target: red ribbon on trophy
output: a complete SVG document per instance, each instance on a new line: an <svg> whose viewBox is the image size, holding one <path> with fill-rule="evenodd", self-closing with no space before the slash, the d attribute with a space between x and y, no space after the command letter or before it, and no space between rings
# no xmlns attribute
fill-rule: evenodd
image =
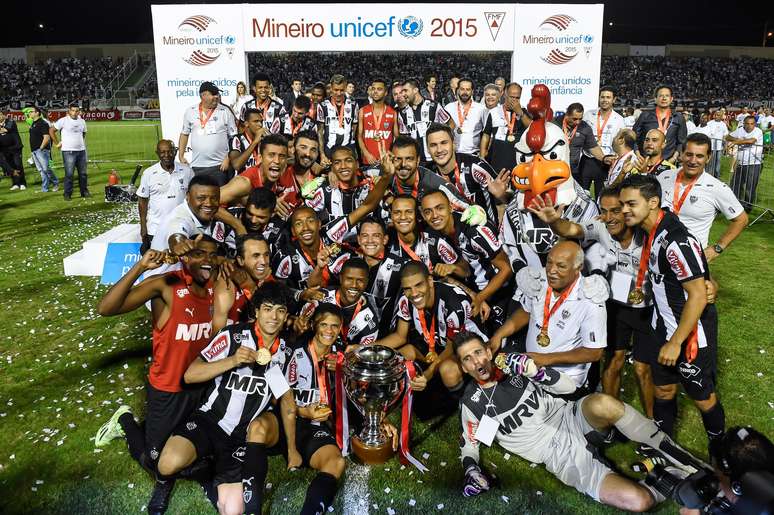
<svg viewBox="0 0 774 515"><path fill-rule="evenodd" d="M336 440L343 456L348 456L350 447L349 440L349 430L347 406L347 395L344 387L343 374L344 352L338 352L337 357L335 373L336 414Z"/></svg>

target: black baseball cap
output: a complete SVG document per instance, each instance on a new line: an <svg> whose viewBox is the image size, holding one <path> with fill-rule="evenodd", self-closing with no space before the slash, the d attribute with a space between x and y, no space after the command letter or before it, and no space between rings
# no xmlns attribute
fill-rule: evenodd
<svg viewBox="0 0 774 515"><path fill-rule="evenodd" d="M199 89L200 94L206 91L214 95L219 95L220 91L218 87L213 83L208 81L206 82L202 82Z"/></svg>

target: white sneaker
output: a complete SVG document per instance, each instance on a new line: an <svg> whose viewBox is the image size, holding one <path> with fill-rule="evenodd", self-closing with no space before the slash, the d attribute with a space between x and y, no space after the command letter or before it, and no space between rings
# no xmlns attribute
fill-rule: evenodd
<svg viewBox="0 0 774 515"><path fill-rule="evenodd" d="M21 190L26 190L26 186L24 185L22 185L18 188Z"/></svg>
<svg viewBox="0 0 774 515"><path fill-rule="evenodd" d="M32 157L31 157L29 158L28 158L27 162L30 166L34 165L34 161Z"/></svg>
<svg viewBox="0 0 774 515"><path fill-rule="evenodd" d="M18 185L14 185L9 189L12 190L18 190L19 188L19 186Z"/></svg>

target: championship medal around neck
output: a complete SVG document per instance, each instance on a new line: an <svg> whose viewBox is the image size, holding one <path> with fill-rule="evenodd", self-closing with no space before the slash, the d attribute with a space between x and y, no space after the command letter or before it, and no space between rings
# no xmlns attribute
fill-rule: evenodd
<svg viewBox="0 0 774 515"><path fill-rule="evenodd" d="M257 352L256 361L259 365L264 365L268 364L271 360L271 354L270 350L262 346Z"/></svg>
<svg viewBox="0 0 774 515"><path fill-rule="evenodd" d="M641 304L645 299L644 291L640 288L634 288L628 295L627 299L629 303L634 305Z"/></svg>
<svg viewBox="0 0 774 515"><path fill-rule="evenodd" d="M425 361L429 364L431 364L438 359L438 355L437 353L433 351L429 351L425 356Z"/></svg>
<svg viewBox="0 0 774 515"><path fill-rule="evenodd" d="M515 135L511 134L510 133L507 137L507 141L511 143L513 143L515 140Z"/></svg>
<svg viewBox="0 0 774 515"><path fill-rule="evenodd" d="M542 347L546 347L550 345L551 341L549 336L547 330L543 329L542 328L540 333L539 333L537 337L537 341L538 345Z"/></svg>

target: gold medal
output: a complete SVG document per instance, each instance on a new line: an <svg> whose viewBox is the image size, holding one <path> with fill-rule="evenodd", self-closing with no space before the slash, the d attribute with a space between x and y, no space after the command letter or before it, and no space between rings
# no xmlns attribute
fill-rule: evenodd
<svg viewBox="0 0 774 515"><path fill-rule="evenodd" d="M462 134L463 132L462 128L460 127L459 126L456 130L456 131L458 134Z"/></svg>
<svg viewBox="0 0 774 515"><path fill-rule="evenodd" d="M507 366L506 361L505 354L501 352L496 356L494 360L494 364L500 369L505 372L510 372L510 371Z"/></svg>
<svg viewBox="0 0 774 515"><path fill-rule="evenodd" d="M432 364L438 358L438 354L437 353L433 351L429 351L425 356L425 360L428 364Z"/></svg>
<svg viewBox="0 0 774 515"><path fill-rule="evenodd" d="M510 133L507 137L507 141L512 143L513 142L515 141L515 135L511 134Z"/></svg>
<svg viewBox="0 0 774 515"><path fill-rule="evenodd" d="M382 139L381 134L380 132L376 131L372 139L375 141L379 141Z"/></svg>
<svg viewBox="0 0 774 515"><path fill-rule="evenodd" d="M541 330L541 331L537 337L537 341L538 345L542 347L546 347L549 346L551 341L547 331L545 331Z"/></svg>
<svg viewBox="0 0 774 515"><path fill-rule="evenodd" d="M271 360L272 355L268 348L262 347L257 351L256 362L260 365L264 365L268 364Z"/></svg>
<svg viewBox="0 0 774 515"><path fill-rule="evenodd" d="M635 288L629 293L628 298L628 302L635 305L640 304L645 300L645 296L643 290L640 288Z"/></svg>

